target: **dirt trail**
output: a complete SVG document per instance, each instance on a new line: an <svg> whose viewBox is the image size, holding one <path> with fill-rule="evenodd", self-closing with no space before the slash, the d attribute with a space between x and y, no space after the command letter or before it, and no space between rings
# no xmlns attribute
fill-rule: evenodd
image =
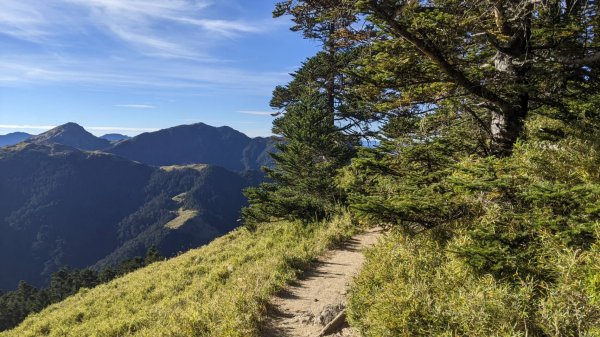
<svg viewBox="0 0 600 337"><path fill-rule="evenodd" d="M329 251L320 258L314 268L308 271L298 280L289 286L271 301L268 319L261 336L266 337L317 337L323 329L345 306L347 289L354 276L358 273L364 260L363 249L376 243L382 233L380 229L374 229L363 234L357 235L352 238L341 248ZM356 336L352 329L345 328L331 336Z"/></svg>

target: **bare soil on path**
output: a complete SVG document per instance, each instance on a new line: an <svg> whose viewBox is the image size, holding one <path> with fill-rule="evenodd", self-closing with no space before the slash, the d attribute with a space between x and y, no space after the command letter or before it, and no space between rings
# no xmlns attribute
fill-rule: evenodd
<svg viewBox="0 0 600 337"><path fill-rule="evenodd" d="M331 250L319 258L314 268L310 269L300 278L291 284L272 299L269 309L269 316L261 334L264 337L318 337L325 326L329 323L345 308L347 290L354 277L359 272L364 260L363 250L375 244L382 235L381 229L374 229L361 234L354 236L339 248ZM359 336L351 329L346 326L344 328L328 336L337 336L350 337Z"/></svg>

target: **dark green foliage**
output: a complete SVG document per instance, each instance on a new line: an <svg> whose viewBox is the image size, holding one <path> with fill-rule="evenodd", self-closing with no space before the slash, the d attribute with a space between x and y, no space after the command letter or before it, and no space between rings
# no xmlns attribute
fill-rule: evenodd
<svg viewBox="0 0 600 337"><path fill-rule="evenodd" d="M472 238L472 244L465 246L456 252L480 273L491 273L500 279L531 279L552 282L556 276L554 271L556 267L549 262L551 250L557 247L588 251L598 240L597 233L600 216L598 209L600 205L600 184L596 181L584 181L556 176L540 178L539 173L549 169L519 163L526 155L530 161L536 160L536 148L519 149L518 156L511 162L492 160L481 162L473 161L459 167L455 175L454 187L467 197L485 196L485 202L477 203L482 215L474 224L468 235ZM551 166L558 172L568 168L559 163L550 161L545 163ZM494 204L497 210L491 209L490 204Z"/></svg>
<svg viewBox="0 0 600 337"><path fill-rule="evenodd" d="M437 114L402 113L390 119L382 129L380 145L374 148L363 148L349 166L344 169L337 182L350 194L350 204L360 218L383 225L399 226L410 232L416 232L441 226L463 217L470 216L473 211L460 197L460 192L453 190L449 184L448 179L460 159L469 154L484 154L487 148L481 143L477 121L469 114L456 113L449 107L439 107Z"/></svg>
<svg viewBox="0 0 600 337"><path fill-rule="evenodd" d="M316 89L315 95L320 95L328 104L322 108L332 111L332 117L338 124L344 133L360 135L367 132L368 123L374 120L368 105L354 91L350 90L354 80L351 74L352 63L360 55L360 51L352 48L336 48L334 60L326 51L321 51L304 61L298 70L292 74L293 80L284 86L277 86L273 92L273 96L270 103L273 108L284 109L291 104L297 103L301 100L308 87ZM334 84L329 86L329 80Z"/></svg>
<svg viewBox="0 0 600 337"><path fill-rule="evenodd" d="M251 188L245 191L251 206L243 210L243 216L246 223L251 225L274 218L313 220L321 219L331 213L338 204L344 201L344 196L334 183L334 177L338 169L347 163L353 152L352 145L333 123L324 98L318 95L306 95L297 102L289 105L285 113L274 121L273 131L282 137L283 141L276 145L279 151L272 156L276 164L274 168L265 170L270 182L261 184L259 188Z"/></svg>
<svg viewBox="0 0 600 337"><path fill-rule="evenodd" d="M136 257L123 261L113 268L105 268L99 272L88 269L81 270L64 267L52 274L49 285L44 288L36 288L21 280L16 290L0 294L0 331L8 330L16 326L30 314L38 312L51 304L59 302L76 293L83 288L91 288L163 259L155 247L150 247L144 258Z"/></svg>
<svg viewBox="0 0 600 337"><path fill-rule="evenodd" d="M593 299L597 297L596 280L599 236L600 176L597 169L600 162L598 138L588 138L599 130L582 117L576 126L542 118L529 120L529 141L516 144L512 157L505 158L486 157L477 143L475 122L459 118L448 124L436 122L445 115L443 109L434 114L418 119L418 127L403 116L400 122L390 121L381 147L362 151L339 179L350 194L350 206L363 221L376 224L387 224L398 230L395 238L366 265L371 272L362 276L350 305L352 321L368 336L397 335L425 336L453 334L474 336L526 334L538 336L556 336L595 335L600 324L600 307ZM467 317L482 316L478 324L471 324ZM433 266L418 260L424 257L438 262ZM589 125L587 132L580 132L579 125ZM549 141L546 130L552 129L554 137ZM428 303L427 298L444 299Z"/></svg>

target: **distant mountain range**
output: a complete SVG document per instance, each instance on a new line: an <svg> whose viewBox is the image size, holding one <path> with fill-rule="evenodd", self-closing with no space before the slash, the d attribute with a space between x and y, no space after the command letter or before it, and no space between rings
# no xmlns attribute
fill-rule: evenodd
<svg viewBox="0 0 600 337"><path fill-rule="evenodd" d="M0 147L15 145L16 144L36 136L27 133L21 132L15 132L4 135L0 135ZM112 143L132 138L131 137L116 133L111 133L98 137L98 138L106 140ZM79 129L77 124L69 123L59 127L62 131L64 133L70 124L75 127L72 129ZM64 140L59 140L58 138L54 138L56 143L69 142ZM56 129L53 133L57 133ZM51 138L49 135L47 138Z"/></svg>
<svg viewBox="0 0 600 337"><path fill-rule="evenodd" d="M267 153L273 150L273 141L268 138L250 138L242 133L226 126L220 127L214 127L201 123L190 125L184 125L149 133L145 133L116 144L106 151L126 158L155 166L176 165L183 165L197 163L206 163L221 166L230 170L238 171L259 169L262 165L270 165L270 157Z"/></svg>
<svg viewBox="0 0 600 337"><path fill-rule="evenodd" d="M29 138L33 136L32 135L27 133L21 132L13 132L15 133L11 133L4 135L0 135L0 147L13 145L21 142L24 141Z"/></svg>
<svg viewBox="0 0 600 337"><path fill-rule="evenodd" d="M109 134L98 138L76 123L67 123L35 136L24 134L11 134L0 137L6 137L5 145L13 145L22 141L40 145L60 144L88 151L101 151L114 154L132 160L154 166L183 165L202 163L220 166L233 171L256 170L263 166L273 165L269 153L274 150L274 141L270 138L257 137L251 138L242 133L227 126L215 127L200 123L189 125L183 125L148 133L144 133L132 138L117 134Z"/></svg>
<svg viewBox="0 0 600 337"><path fill-rule="evenodd" d="M124 135L116 133L112 133L110 134L106 134L102 136L99 137L99 138L107 140L110 142L116 142L128 139L132 138L131 137Z"/></svg>
<svg viewBox="0 0 600 337"><path fill-rule="evenodd" d="M157 247L162 255L170 256L208 242L238 226L239 211L247 202L241 190L262 181L263 175L256 169L269 162L268 150L273 149L274 140L264 138L250 138L229 127L213 127L203 124L187 125L145 134L130 139L112 140L94 136L75 123L69 123L36 136L30 136L16 145L0 148L0 257L0 289L12 290L20 279L35 285L45 284L49 275L63 266L101 268L144 253L152 246Z"/></svg>

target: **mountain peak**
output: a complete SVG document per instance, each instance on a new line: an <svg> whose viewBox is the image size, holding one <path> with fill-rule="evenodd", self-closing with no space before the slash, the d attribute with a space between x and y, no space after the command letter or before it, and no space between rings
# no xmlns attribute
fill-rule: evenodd
<svg viewBox="0 0 600 337"><path fill-rule="evenodd" d="M64 124L57 127L56 128L58 129L67 130L82 131L87 132L82 126L76 123L72 122L68 122Z"/></svg>
<svg viewBox="0 0 600 337"><path fill-rule="evenodd" d="M117 143L107 151L128 159L155 166L185 165L202 163L220 166L232 171L257 170L264 164L268 164L265 153L272 148L272 142L259 139L253 139L242 133L228 126L214 127L201 122L193 124L177 126L153 132L144 133L130 139Z"/></svg>
<svg viewBox="0 0 600 337"><path fill-rule="evenodd" d="M30 138L28 142L39 144L50 144L55 143L69 146L84 150L98 150L107 148L110 144L108 140L98 138L87 131L81 126L73 122L69 122L54 128L37 136Z"/></svg>

